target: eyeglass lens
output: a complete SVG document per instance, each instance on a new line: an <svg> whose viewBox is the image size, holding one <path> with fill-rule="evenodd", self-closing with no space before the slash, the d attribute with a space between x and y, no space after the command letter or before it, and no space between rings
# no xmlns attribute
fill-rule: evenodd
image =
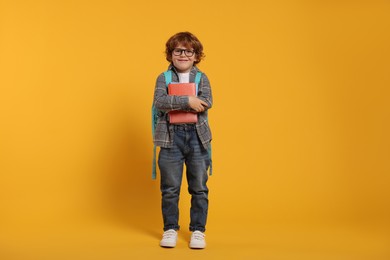
<svg viewBox="0 0 390 260"><path fill-rule="evenodd" d="M173 53L175 56L179 56L180 55L184 52L184 54L188 57L190 57L194 55L194 51L185 49L180 49L176 48L178 49L174 49Z"/></svg>

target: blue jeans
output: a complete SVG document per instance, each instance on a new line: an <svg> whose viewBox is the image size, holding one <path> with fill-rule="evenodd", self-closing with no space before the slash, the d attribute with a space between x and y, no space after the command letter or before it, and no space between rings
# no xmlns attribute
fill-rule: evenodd
<svg viewBox="0 0 390 260"><path fill-rule="evenodd" d="M204 232L208 213L208 188L206 184L208 179L207 169L210 165L210 160L208 152L201 144L196 132L195 125L176 125L174 128L174 144L172 148L161 148L160 151L158 161L161 177L161 183L160 187L162 195L162 211L164 226L164 231L171 229L179 230L180 227L178 223L179 215L179 210L178 205L183 173L183 167L185 162L186 168L186 174L188 185L188 190L191 195L190 224L190 231L198 230Z"/></svg>

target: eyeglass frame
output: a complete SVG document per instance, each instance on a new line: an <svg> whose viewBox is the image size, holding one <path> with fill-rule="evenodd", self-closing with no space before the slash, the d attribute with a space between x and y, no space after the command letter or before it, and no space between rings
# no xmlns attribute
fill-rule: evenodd
<svg viewBox="0 0 390 260"><path fill-rule="evenodd" d="M185 55L185 56L189 58L194 56L194 54L196 54L194 50L184 49L178 48L176 48L172 50L172 55L177 56L181 56L183 52ZM179 54L175 54L175 51L180 51L180 53ZM191 54L192 55L187 55L186 51L187 52L190 52Z"/></svg>

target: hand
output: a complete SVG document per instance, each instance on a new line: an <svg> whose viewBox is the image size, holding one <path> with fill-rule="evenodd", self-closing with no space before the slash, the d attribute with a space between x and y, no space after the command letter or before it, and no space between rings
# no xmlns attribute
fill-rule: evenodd
<svg viewBox="0 0 390 260"><path fill-rule="evenodd" d="M197 112L202 112L204 111L206 107L208 107L207 103L203 101L195 96L189 96L189 105L191 108Z"/></svg>

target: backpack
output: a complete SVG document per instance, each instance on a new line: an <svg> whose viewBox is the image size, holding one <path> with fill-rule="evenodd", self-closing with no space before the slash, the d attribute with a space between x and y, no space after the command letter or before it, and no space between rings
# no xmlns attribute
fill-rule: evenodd
<svg viewBox="0 0 390 260"><path fill-rule="evenodd" d="M157 123L158 115L160 111L153 104L152 107L152 135L154 139L155 130L157 125ZM156 179L156 146L154 143L153 151L153 155L152 174L152 179ZM166 86L168 89L168 85L172 82L172 70L168 70L164 72ZM196 93L198 93L198 88L201 78L202 74L201 72L197 72L195 79L196 89ZM209 155L211 159L211 147L209 150ZM210 175L211 173L211 164L210 166Z"/></svg>

